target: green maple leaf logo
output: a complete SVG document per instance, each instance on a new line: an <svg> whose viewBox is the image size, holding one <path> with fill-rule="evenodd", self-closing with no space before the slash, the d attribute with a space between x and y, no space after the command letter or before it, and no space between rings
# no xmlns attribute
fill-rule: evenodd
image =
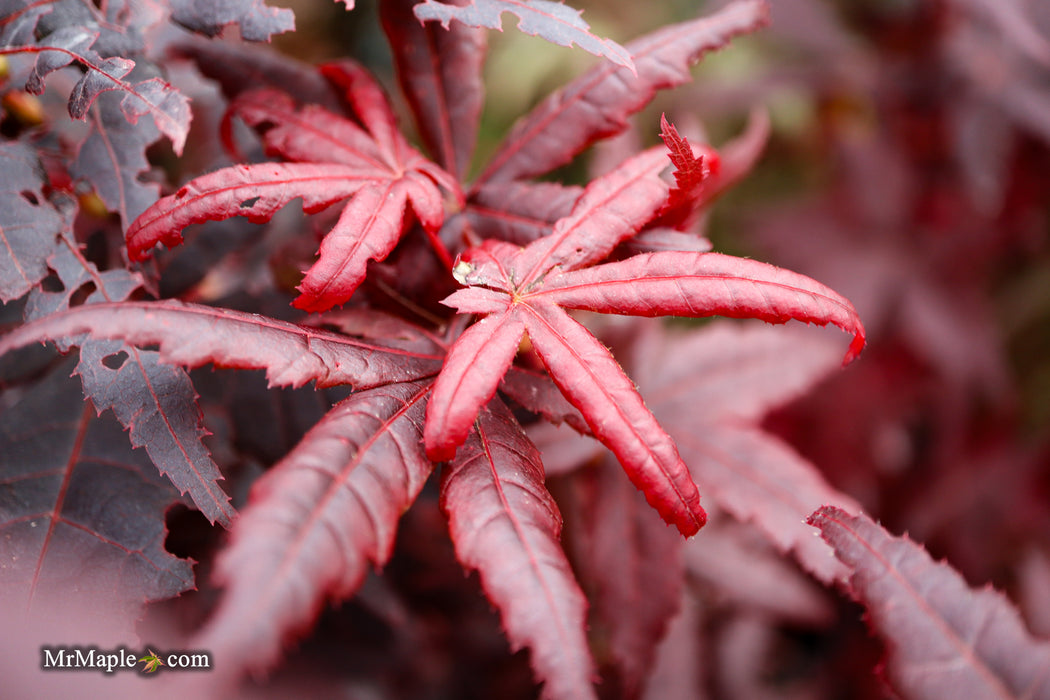
<svg viewBox="0 0 1050 700"><path fill-rule="evenodd" d="M148 649L148 655L143 657L138 660L140 662L145 662L146 665L142 672L148 673L152 673L156 671L158 667L165 665L163 663L152 650Z"/></svg>

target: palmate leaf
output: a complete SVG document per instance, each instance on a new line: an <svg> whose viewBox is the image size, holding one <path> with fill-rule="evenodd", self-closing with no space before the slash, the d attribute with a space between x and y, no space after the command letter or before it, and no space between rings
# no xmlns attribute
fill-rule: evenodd
<svg viewBox="0 0 1050 700"><path fill-rule="evenodd" d="M259 671L271 667L280 655L283 642L310 627L325 601L346 599L358 589L371 562L381 567L391 555L398 518L415 499L433 467L422 451L421 432L425 403L431 380L394 383L356 393L332 409L287 456L254 485L249 503L234 526L230 545L218 558L215 579L226 588L221 605L194 642L218 655L222 676L236 677L246 670Z"/></svg>
<svg viewBox="0 0 1050 700"><path fill-rule="evenodd" d="M527 34L541 37L553 43L563 46L570 46L574 44L595 55L601 56L633 72L635 68L629 52L610 39L601 39L589 31L589 26L582 20L580 11L553 0L469 0L469 4L460 5L427 0L414 8L415 16L423 21L437 20L447 29L452 19L470 26L502 30L501 16L503 12L513 13L519 18L518 29Z"/></svg>
<svg viewBox="0 0 1050 700"><path fill-rule="evenodd" d="M559 698L596 698L591 681L593 665L584 632L586 603L558 541L562 522L557 506L545 487L543 469L538 453L508 410L497 400L481 411L473 433L442 474L441 503L450 520L450 529L458 558L468 567L478 570L486 593L500 609L505 629L513 647L529 646L535 675L545 683L543 696Z"/></svg>
<svg viewBox="0 0 1050 700"><path fill-rule="evenodd" d="M232 105L232 113L241 115L248 123L260 129L268 152L297 162L232 166L197 178L172 195L158 201L133 223L126 233L129 257L142 261L156 243L180 244L184 226L242 215L257 223L265 222L292 200L302 198L304 212L313 213L351 197L339 220L321 244L319 260L307 272L293 305L305 311L324 311L348 301L363 280L369 260L382 260L394 249L407 225L404 212L408 204L433 240L444 219L443 199L437 185L459 192L450 176L410 147L397 130L395 116L380 87L361 66L348 60L322 66L321 71L333 86L341 90L365 129L317 105L296 109L290 98L270 90L244 94ZM439 255L446 254L442 245L436 244Z"/></svg>
<svg viewBox="0 0 1050 700"><path fill-rule="evenodd" d="M895 537L864 515L852 515L830 506L815 511L808 520L834 549L837 557L851 570L849 593L866 606L872 627L887 643L889 655L887 673L892 686L909 698L941 698L956 695L971 698L1050 698L1050 643L1030 637L1016 609L1001 594L989 588L971 590L960 574L944 563L935 563L923 548L904 537Z"/></svg>
<svg viewBox="0 0 1050 700"><path fill-rule="evenodd" d="M633 481L663 516L686 534L696 533L706 518L699 504L699 495L669 438L653 419L631 383L606 350L559 309L546 304L519 305L523 290L543 289L542 276L555 265L572 269L604 256L651 217L663 202L668 188L655 176L666 164L665 157L655 149L628 160L619 169L589 184L570 215L556 224L553 233L521 249L499 242L476 251L476 265L464 258L458 267L461 282L482 286L459 291L444 302L462 311L494 314L477 325L489 330L469 330L452 346L447 363L436 383L425 430L428 454L434 459L447 459L464 439L479 408L491 396L517 348L521 325L525 323L534 346L566 398L580 410L594 434L615 452ZM486 348L486 355L496 359L481 376L474 374L465 382L473 357L480 353L482 332L497 340Z"/></svg>
<svg viewBox="0 0 1050 700"><path fill-rule="evenodd" d="M594 434L617 455L631 479L663 517L687 535L698 531L705 519L697 490L671 438L663 431L609 351L562 311L563 307L618 314L752 317L778 324L794 319L821 324L835 324L855 336L845 359L856 357L864 343L864 330L850 302L811 279L761 263L711 253L667 252L638 255L619 262L583 267L601 259L658 213L666 198L667 188L656 176L657 153L650 151L635 157L588 186L570 215L556 223L551 234L520 248L493 240L462 255L454 273L467 288L455 292L443 302L463 313L486 314L484 334L496 341L488 347L495 359L482 375L466 382L471 359L481 355L481 330L464 334L450 349L448 363L436 382L424 432L429 455L445 459L462 442L477 411L492 394L520 339L519 324L524 324L533 347L566 397L583 415Z"/></svg>

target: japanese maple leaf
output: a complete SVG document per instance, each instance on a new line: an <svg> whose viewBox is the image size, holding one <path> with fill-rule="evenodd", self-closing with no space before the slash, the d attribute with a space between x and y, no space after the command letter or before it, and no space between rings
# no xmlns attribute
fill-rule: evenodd
<svg viewBox="0 0 1050 700"><path fill-rule="evenodd" d="M658 175L668 161L661 150L653 149L634 157L588 186L570 214L556 223L552 233L522 248L493 240L464 253L455 266L456 279L466 286L443 301L461 313L482 314L483 318L459 337L451 347L428 406L424 436L431 459L450 459L469 432L480 408L491 398L526 334L560 390L583 415L594 435L616 455L629 477L664 518L687 536L696 533L706 520L697 489L671 438L659 425L630 380L604 345L567 313L567 309L645 316L675 315L697 317L716 315L758 318L775 324L795 319L822 325L831 323L855 335L845 360L852 360L864 345L864 330L850 302L812 279L759 262L712 253L670 251L644 254L592 267L661 210L669 191Z"/></svg>
<svg viewBox="0 0 1050 700"><path fill-rule="evenodd" d="M126 235L129 257L142 261L157 242L172 246L182 242L182 229L191 224L245 215L254 223L268 222L278 210L296 198L302 198L304 211L312 214L349 198L337 222L321 243L318 261L307 271L293 305L306 311L324 311L347 301L364 278L368 260L382 260L393 250L408 224L404 212L409 204L445 259L449 257L433 236L444 221L443 199L438 184L458 193L458 186L447 173L413 149L397 129L395 116L381 88L360 65L347 60L321 67L322 74L343 91L361 125L316 105L297 108L290 96L268 88L243 94L231 107L233 113L261 130L268 153L292 162L237 165L195 178L172 195L160 199L130 226Z"/></svg>
<svg viewBox="0 0 1050 700"><path fill-rule="evenodd" d="M145 663L143 670L144 673L153 673L160 667L165 665L163 663L152 649L147 651L150 653L137 660Z"/></svg>

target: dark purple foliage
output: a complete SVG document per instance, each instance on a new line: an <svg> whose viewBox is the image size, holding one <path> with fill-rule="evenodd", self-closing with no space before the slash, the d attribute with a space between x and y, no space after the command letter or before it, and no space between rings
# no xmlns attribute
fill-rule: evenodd
<svg viewBox="0 0 1050 700"><path fill-rule="evenodd" d="M386 34L395 78L371 52L309 65L259 45L295 28L293 12L261 1L23 2L0 7L0 614L8 630L0 672L16 695L92 695L76 672L34 676L40 645L116 643L137 651L208 650L215 665L204 674L161 668L172 692L207 697L303 696L611 698L841 696L957 697L1050 697L1050 648L1045 640L1050 489L1045 401L1048 256L1050 16L1033 6L977 0L900 3L734 0L705 17L678 17L662 4L610 3L609 31L592 30L575 7L549 0L380 0L371 35ZM537 39L593 53L586 68L509 125L484 111L499 75L488 70L488 42L506 18ZM696 90L657 95L688 82L701 58L755 32L729 84L712 73ZM606 37L649 16L666 24L622 44ZM137 685L112 683L97 693L134 698ZM715 125L713 146L696 115Z"/></svg>

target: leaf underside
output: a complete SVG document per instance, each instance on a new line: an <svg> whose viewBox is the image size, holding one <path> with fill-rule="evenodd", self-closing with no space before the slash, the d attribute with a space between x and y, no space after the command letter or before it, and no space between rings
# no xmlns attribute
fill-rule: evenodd
<svg viewBox="0 0 1050 700"><path fill-rule="evenodd" d="M460 196L453 178L411 148L397 129L396 117L383 90L361 65L348 59L323 65L319 70L336 90L341 90L357 122L314 104L298 108L289 95L265 88L240 94L229 111L260 131L266 151L292 162L232 166L195 178L172 195L162 198L135 220L125 234L130 258L143 261L157 242L172 246L182 243L182 231L187 225L244 216L254 223L265 223L292 200L301 199L304 212L314 214L342 200L344 208L338 222L322 241L317 262L306 272L293 305L305 311L323 312L348 301L366 276L369 261L383 261L394 249L408 225L405 215L408 206L432 238L444 221L444 207L439 185ZM439 257L450 263L442 245L434 245Z"/></svg>
<svg viewBox="0 0 1050 700"><path fill-rule="evenodd" d="M581 12L559 2L548 0L470 0L468 4L460 6L431 0L427 0L414 6L415 16L421 21L439 20L446 29L453 19L469 26L502 30L501 16L503 12L513 13L519 18L518 29L524 33L542 38L553 43L563 46L575 45L595 55L601 56L632 71L634 66L630 53L612 40L599 38L589 31L589 27L580 16Z"/></svg>

